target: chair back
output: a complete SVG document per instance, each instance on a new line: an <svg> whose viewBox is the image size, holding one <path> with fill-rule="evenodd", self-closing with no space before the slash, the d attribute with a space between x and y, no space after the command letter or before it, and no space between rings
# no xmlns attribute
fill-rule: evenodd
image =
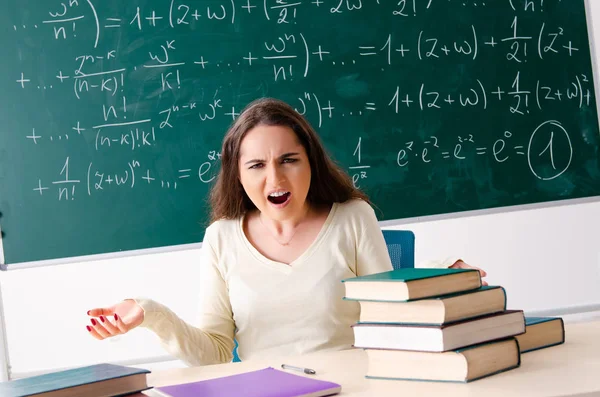
<svg viewBox="0 0 600 397"><path fill-rule="evenodd" d="M394 269L407 268L414 268L415 235L412 231L406 230L382 230L384 238L386 242L391 261Z"/></svg>
<svg viewBox="0 0 600 397"><path fill-rule="evenodd" d="M238 348L238 343L236 339L234 339L234 343L235 343L233 351L233 357L232 362L241 362L240 358L239 357L237 352Z"/></svg>

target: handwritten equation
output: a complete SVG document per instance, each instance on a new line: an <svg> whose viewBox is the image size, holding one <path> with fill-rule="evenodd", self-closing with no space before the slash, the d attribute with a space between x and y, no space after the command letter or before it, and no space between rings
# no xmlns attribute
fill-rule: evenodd
<svg viewBox="0 0 600 397"><path fill-rule="evenodd" d="M387 67L411 60L440 62L469 60L476 61L478 57L500 56L510 63L525 64L532 56L541 60L561 59L572 57L580 51L589 51L588 47L573 41L562 26L547 27L544 21L536 32L522 33L518 31L518 16L507 29L507 37L496 37L492 34L483 34L480 38L475 25L463 29L460 40L446 39L421 30L413 40L407 40L406 35L387 34L380 42L366 41L357 45L353 54L341 54L319 41L308 40L304 33L286 33L267 41L255 52L229 54L231 60L227 61L200 54L196 59L187 61L178 56L178 52L188 53L186 49L179 46L176 39L167 40L148 49L146 62L141 68L158 68L162 71L158 83L162 90L180 89L184 73L196 75L200 71L219 68L231 72L267 66L272 67L272 82L307 77L311 70L325 64L339 67L342 71L357 65L377 65ZM73 80L73 91L79 100L82 93L98 90L114 95L125 85L124 75L138 70L138 65L129 70L122 68L96 73L85 71L105 61L116 60L122 56L116 48L99 55L86 54L75 57L76 67L72 75L65 75L62 70L57 70L54 76L44 76L44 80L55 79L54 84L41 84L22 72L14 81L21 86L41 90L52 89L66 81ZM87 78L101 76L96 82L89 82Z"/></svg>
<svg viewBox="0 0 600 397"><path fill-rule="evenodd" d="M79 193L80 189L84 190L82 194L89 196L113 189L134 189L138 185L142 184L158 186L162 189L169 189L176 190L188 181L193 179L205 184L212 182L216 176L215 164L220 160L221 154L216 151L210 151L207 156L207 160L194 168L188 168L178 169L176 174L171 178L162 178L157 176L160 172L149 168L144 162L133 159L115 170L113 165L110 170L104 169L90 162L85 173L72 172L71 159L67 157L55 180L45 181L38 179L37 186L32 190L42 196L52 194L60 200L74 200Z"/></svg>

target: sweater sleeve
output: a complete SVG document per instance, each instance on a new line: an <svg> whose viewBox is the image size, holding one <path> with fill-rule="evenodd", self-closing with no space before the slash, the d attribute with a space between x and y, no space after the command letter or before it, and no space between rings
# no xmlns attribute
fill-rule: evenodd
<svg viewBox="0 0 600 397"><path fill-rule="evenodd" d="M391 271L393 268L384 238L373 208L365 202L360 202L360 209L356 211L359 218L356 276L362 276L382 272Z"/></svg>
<svg viewBox="0 0 600 397"><path fill-rule="evenodd" d="M448 268L458 261L461 258L451 256L440 260L428 260L422 261L415 265L416 268Z"/></svg>
<svg viewBox="0 0 600 397"><path fill-rule="evenodd" d="M218 259L210 243L208 229L201 250L202 255L200 276L199 307L200 314L197 326L192 326L181 319L173 312L165 306L155 301L143 298L135 299L144 311L144 319L141 326L150 329L159 337L162 345L169 353L191 366L206 365L231 362L234 345L234 323L227 285L218 267Z"/></svg>

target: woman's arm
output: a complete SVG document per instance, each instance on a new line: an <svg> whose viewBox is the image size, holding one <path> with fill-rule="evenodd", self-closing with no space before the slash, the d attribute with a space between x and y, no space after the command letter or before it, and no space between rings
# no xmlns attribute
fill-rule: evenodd
<svg viewBox="0 0 600 397"><path fill-rule="evenodd" d="M135 299L145 311L144 320L141 326L148 328L157 334L166 350L189 365L195 366L231 362L234 345L234 324L227 285L218 267L217 257L210 243L209 231L207 230L201 251L202 255L199 285L199 309L200 315L196 327L186 323L164 305L149 299Z"/></svg>

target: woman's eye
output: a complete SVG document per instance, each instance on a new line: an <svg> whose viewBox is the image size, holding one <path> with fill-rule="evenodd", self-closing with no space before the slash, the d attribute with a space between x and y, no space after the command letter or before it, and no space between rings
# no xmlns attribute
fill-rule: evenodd
<svg viewBox="0 0 600 397"><path fill-rule="evenodd" d="M257 163L248 168L251 169L255 169L262 168L263 164L259 163Z"/></svg>
<svg viewBox="0 0 600 397"><path fill-rule="evenodd" d="M289 158L285 158L287 159L283 159L283 163L293 163L297 161L297 159Z"/></svg>

